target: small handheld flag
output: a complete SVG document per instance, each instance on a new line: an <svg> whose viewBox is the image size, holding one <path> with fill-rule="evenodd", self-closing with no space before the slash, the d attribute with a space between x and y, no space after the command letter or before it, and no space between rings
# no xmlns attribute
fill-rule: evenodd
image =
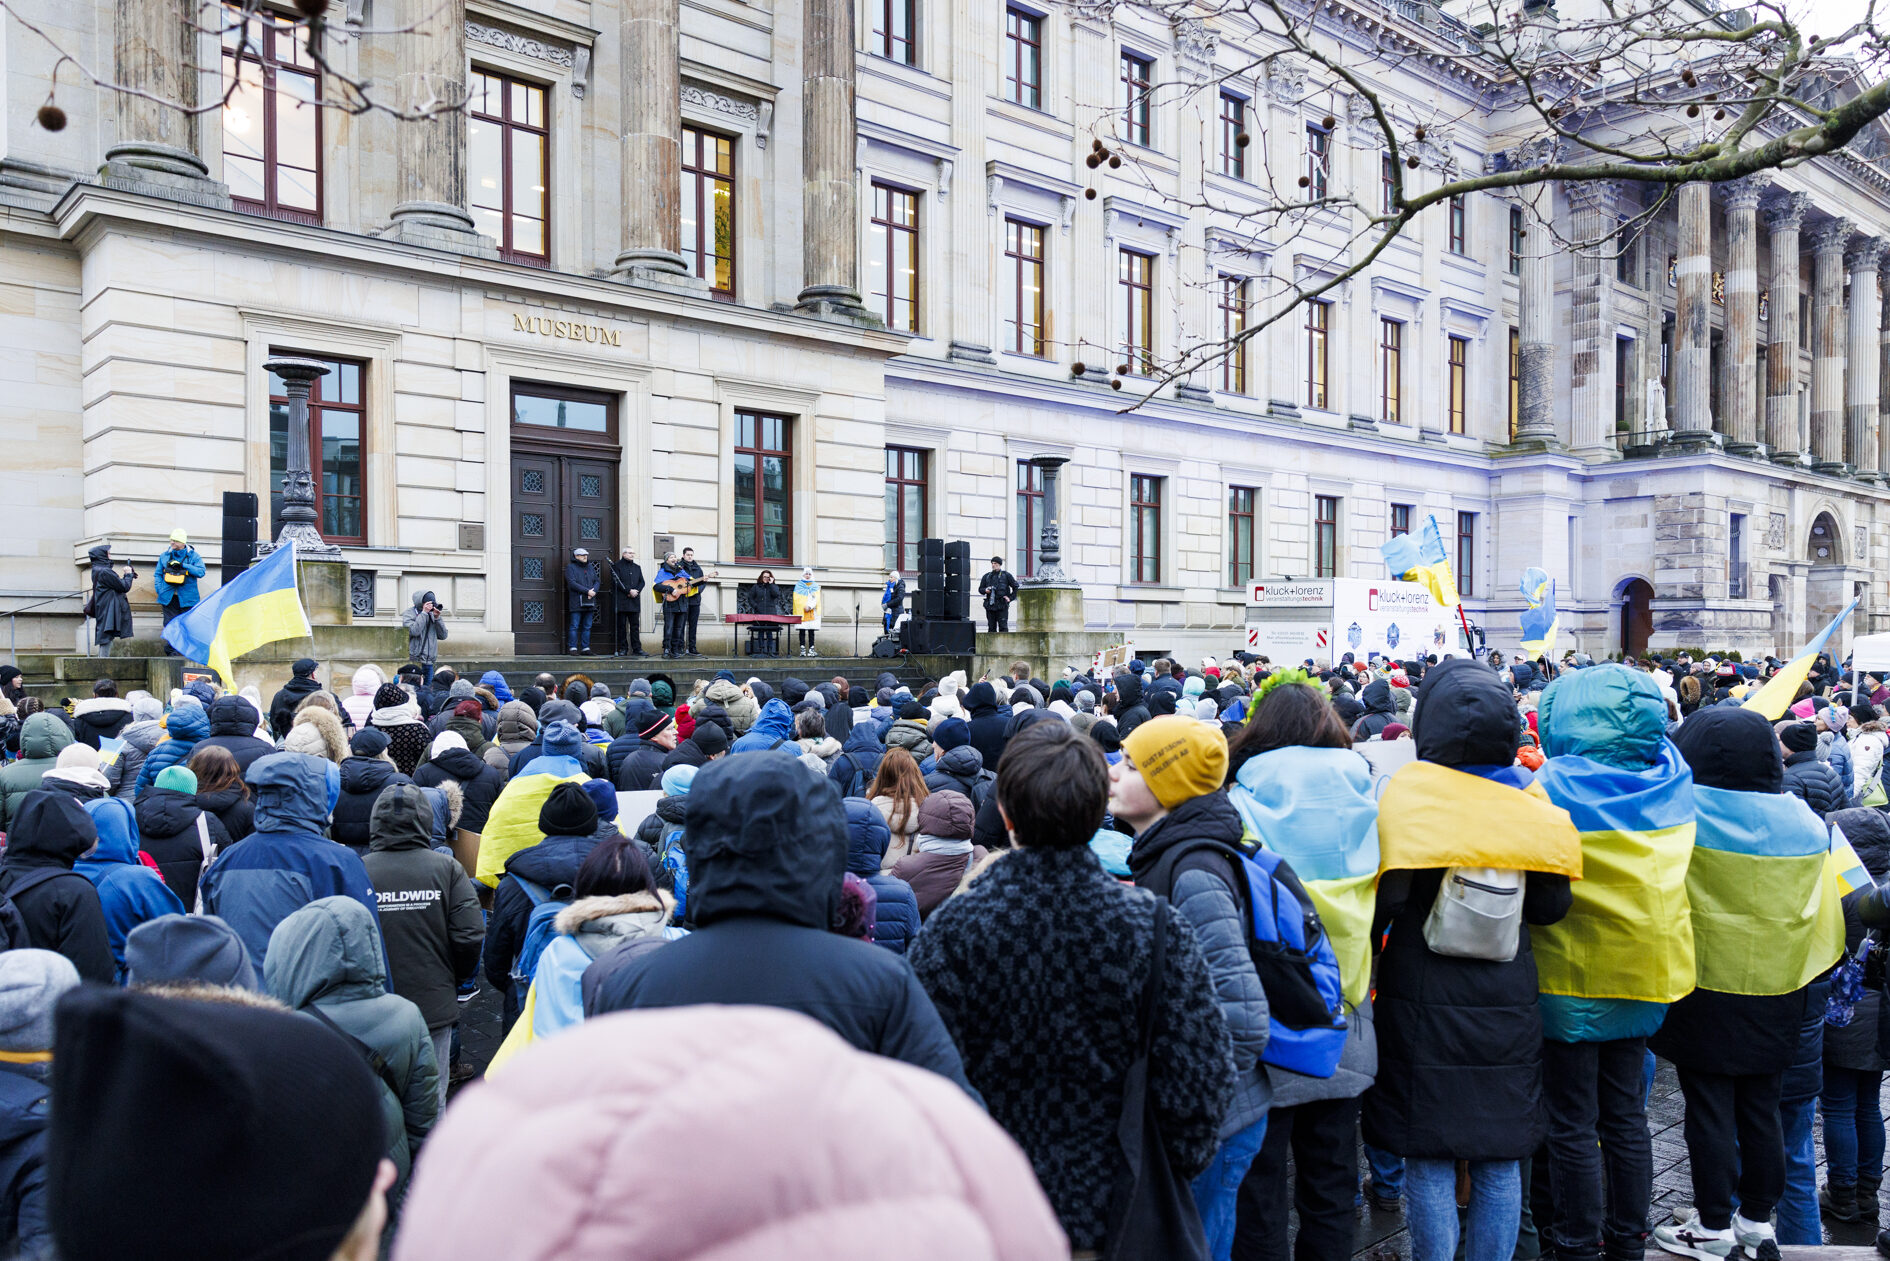
<svg viewBox="0 0 1890 1261"><path fill-rule="evenodd" d="M1519 615L1523 649L1530 657L1547 658L1553 656L1555 642L1559 631L1559 620L1555 599L1555 584L1543 569L1532 566L1524 570L1521 581L1521 592L1529 607Z"/></svg>
<svg viewBox="0 0 1890 1261"><path fill-rule="evenodd" d="M1770 721L1779 721L1797 698L1798 687L1807 679L1811 668L1831 637L1861 601L1854 598L1801 652L1777 671L1771 679L1744 701L1744 707L1756 709Z"/></svg>
<svg viewBox="0 0 1890 1261"><path fill-rule="evenodd" d="M1837 874L1840 896L1847 895L1860 889L1871 887L1875 882L1839 826L1830 825L1832 864Z"/></svg>
<svg viewBox="0 0 1890 1261"><path fill-rule="evenodd" d="M174 621L163 630L163 639L190 660L203 662L216 671L226 687L234 687L231 660L272 641L309 636L312 631L299 599L293 544L278 548Z"/></svg>

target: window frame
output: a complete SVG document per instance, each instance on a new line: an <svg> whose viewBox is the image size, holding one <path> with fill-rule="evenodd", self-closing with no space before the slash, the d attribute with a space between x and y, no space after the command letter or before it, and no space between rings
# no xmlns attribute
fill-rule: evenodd
<svg viewBox="0 0 1890 1261"><path fill-rule="evenodd" d="M1152 254L1126 247L1118 247L1118 292L1124 304L1122 310L1124 321L1121 331L1120 354L1131 375L1152 376L1154 367L1154 306L1153 299L1155 260ZM1141 278L1136 280L1133 275L1139 270ZM1135 340L1139 324L1140 340Z"/></svg>
<svg viewBox="0 0 1890 1261"><path fill-rule="evenodd" d="M1315 578L1326 579L1337 577L1339 564L1338 535L1340 496L1319 494L1314 496L1313 565Z"/></svg>
<svg viewBox="0 0 1890 1261"><path fill-rule="evenodd" d="M1389 533L1393 537L1410 534L1415 505L1395 502L1389 505Z"/></svg>
<svg viewBox="0 0 1890 1261"><path fill-rule="evenodd" d="M885 293L873 292L868 285L868 299L880 300L878 313L889 329L919 334L921 326L921 224L920 193L879 179L869 183L871 202L869 212L869 252L873 233L883 234ZM895 282L897 247L901 239L903 233L911 269L911 292L907 299L897 297ZM901 224L893 212L899 199L905 199L910 208L910 224ZM901 325L895 316L902 300L909 308L909 322ZM886 195L886 208L882 214L881 193Z"/></svg>
<svg viewBox="0 0 1890 1261"><path fill-rule="evenodd" d="M1448 198L1449 218L1448 248L1451 253L1460 256L1468 256L1468 248L1467 193L1458 193Z"/></svg>
<svg viewBox="0 0 1890 1261"><path fill-rule="evenodd" d="M1034 576L1038 542L1043 522L1042 515L1045 497L1044 470L1024 459L1017 459L1015 463L1017 474L1014 484L1014 513L1019 534L1014 553L1014 576L1020 579Z"/></svg>
<svg viewBox="0 0 1890 1261"><path fill-rule="evenodd" d="M1520 401L1520 334L1517 326L1509 326L1508 379L1508 411L1507 424L1508 440L1514 442L1519 425Z"/></svg>
<svg viewBox="0 0 1890 1261"><path fill-rule="evenodd" d="M1162 505L1166 478L1160 475L1146 474L1131 474L1129 496L1131 537L1130 558L1130 584L1135 585L1160 585L1162 581Z"/></svg>
<svg viewBox="0 0 1890 1261"><path fill-rule="evenodd" d="M1380 176L1381 182L1381 214L1393 214L1397 186L1396 173L1396 162L1390 150L1383 150L1381 154Z"/></svg>
<svg viewBox="0 0 1890 1261"><path fill-rule="evenodd" d="M1460 596L1473 597L1475 593L1476 543L1477 512L1458 511L1455 555L1457 591Z"/></svg>
<svg viewBox="0 0 1890 1261"><path fill-rule="evenodd" d="M1522 252L1525 228L1523 210L1520 206L1510 205L1508 212L1509 231L1508 260L1507 266L1509 274L1520 277Z"/></svg>
<svg viewBox="0 0 1890 1261"><path fill-rule="evenodd" d="M1329 410L1330 392L1329 357L1330 325L1330 300L1314 299L1306 303L1307 314L1304 329L1306 336L1305 393L1308 407L1317 410Z"/></svg>
<svg viewBox="0 0 1890 1261"><path fill-rule="evenodd" d="M471 126L476 122L497 127L500 139L499 180L501 233L498 240L501 257L512 262L549 267L551 260L552 223L551 217L552 149L550 130L551 92L550 87L495 69L474 65L470 74L496 80L501 90L498 115L477 113L473 106L473 94L469 91L466 107L468 131L468 210L477 218L482 208L472 205L472 185ZM544 251L536 254L519 248L513 243L513 219L518 214L513 203L513 157L514 131L536 137L541 145L541 177L540 222ZM511 120L512 92L516 88L539 93L544 124L539 127Z"/></svg>
<svg viewBox="0 0 1890 1261"><path fill-rule="evenodd" d="M1633 429L1633 419L1630 408L1630 391L1633 351L1636 339L1616 336L1615 341L1615 432L1627 432Z"/></svg>
<svg viewBox="0 0 1890 1261"><path fill-rule="evenodd" d="M1305 124L1305 175L1308 181L1306 200L1316 202L1328 197L1330 178L1331 129L1310 121Z"/></svg>
<svg viewBox="0 0 1890 1261"><path fill-rule="evenodd" d="M918 67L917 0L876 0L873 9L873 54L905 66ZM905 34L903 38L897 35L894 18L897 13L903 13ZM900 51L900 45L904 46L903 56Z"/></svg>
<svg viewBox="0 0 1890 1261"><path fill-rule="evenodd" d="M276 15L264 8L246 14L226 1L219 16L226 24L235 19L238 25L225 31L218 61L223 91L232 95L231 62L235 65L236 84L242 83L245 68L255 69L255 88L263 110L258 122L262 133L261 153L263 196L260 200L232 194L232 206L244 212L283 221L319 226L324 222L325 190L322 76L321 68L279 58L276 40L285 38L298 57L303 55L296 28L279 24ZM281 167L279 158L280 80L283 71L311 80L314 166L312 171L315 205L312 209L282 204L278 189ZM221 152L225 165L230 161L228 116L230 96L221 108L224 135ZM244 38L251 33L248 18L260 19L256 29L260 38Z"/></svg>
<svg viewBox="0 0 1890 1261"><path fill-rule="evenodd" d="M1239 137L1246 134L1247 98L1224 89L1219 92L1220 154L1220 174L1226 177L1246 181L1245 148L1239 142Z"/></svg>
<svg viewBox="0 0 1890 1261"><path fill-rule="evenodd" d="M1123 141L1145 148L1151 148L1152 127L1150 101L1154 68L1154 60L1123 48L1119 53L1119 80L1124 126Z"/></svg>
<svg viewBox="0 0 1890 1261"><path fill-rule="evenodd" d="M684 184L694 183L696 203L696 241L693 247L686 241L682 243L682 252L693 276L710 281L709 293L714 300L735 302L739 280L739 209L736 203L736 148L739 137L702 126L685 119L682 124L680 175ZM712 260L722 257L705 248L713 232L713 215L703 208L713 204L713 192L717 184L726 185L729 210L729 238L727 243L728 283L726 288L717 287L715 276L706 273L714 268ZM704 165L702 155L706 147L714 142L725 142L728 150L728 171L724 173ZM690 141L692 133L695 139L693 156Z"/></svg>
<svg viewBox="0 0 1890 1261"><path fill-rule="evenodd" d="M1634 254L1637 243L1631 229L1633 220L1626 216L1618 216L1615 236L1616 252L1615 278L1617 282L1638 288L1635 277L1636 268Z"/></svg>
<svg viewBox="0 0 1890 1261"><path fill-rule="evenodd" d="M733 476L742 456L754 459L755 483L750 522L754 537L753 555L742 553L738 541L742 523L738 497L731 498L731 553L735 563L765 565L794 565L794 463L795 415L741 407L734 414L731 472ZM782 519L783 556L764 555L765 508L768 501L762 475L762 461L769 458L780 459L782 472ZM764 446L768 421L780 422L780 439L777 447ZM742 442L742 427L745 421L754 423L755 443L745 446Z"/></svg>
<svg viewBox="0 0 1890 1261"><path fill-rule="evenodd" d="M1469 343L1469 337L1447 333L1447 432L1461 436L1467 432L1467 402Z"/></svg>
<svg viewBox="0 0 1890 1261"><path fill-rule="evenodd" d="M1260 498L1258 487L1231 484L1228 488L1227 512L1228 526L1228 551L1227 584L1229 588L1241 589L1253 581L1257 568L1256 546L1258 505Z"/></svg>
<svg viewBox="0 0 1890 1261"><path fill-rule="evenodd" d="M1047 254L1048 232L1044 225L1012 216L1004 218L1005 240L1004 256L1008 261L1012 291L1011 334L1010 353L1041 359L1048 358L1049 339L1047 301ZM1024 314L1025 276L1027 271L1034 271L1035 301L1032 327L1036 332L1026 350ZM1026 240L1034 240L1036 252L1032 255L1021 252Z"/></svg>
<svg viewBox="0 0 1890 1261"><path fill-rule="evenodd" d="M1380 315L1380 334L1378 346L1379 374L1379 416L1384 423L1402 424L1402 336L1406 321Z"/></svg>
<svg viewBox="0 0 1890 1261"><path fill-rule="evenodd" d="M1041 110L1044 59L1043 52L1043 37L1044 17L1018 5L1007 5L1005 30L1006 50L1004 83L1005 99L1030 109ZM1025 77L1026 59L1030 61L1030 75Z"/></svg>
<svg viewBox="0 0 1890 1261"><path fill-rule="evenodd" d="M312 382L308 408L310 470L315 491L317 516L323 540L340 545L367 547L369 527L368 508L368 438L369 360L270 347L270 357L288 356L312 359L330 366L330 372ZM354 495L330 494L325 486L323 424L330 412L355 416L357 428L359 494ZM270 538L278 534L282 475L274 466L274 406L288 404L288 395L268 391L266 409L269 414L271 490L267 497ZM329 500L356 500L360 533L347 534L329 528ZM345 366L357 369L357 403L324 399L323 388L335 389L342 375L334 369ZM265 386L269 375L265 369Z"/></svg>
<svg viewBox="0 0 1890 1261"><path fill-rule="evenodd" d="M1221 334L1224 339L1230 339L1245 328L1250 305L1249 277L1221 274L1217 303L1221 319ZM1251 339L1243 338L1232 345L1222 359L1221 388L1223 392L1243 396L1248 393L1248 347Z"/></svg>
<svg viewBox="0 0 1890 1261"><path fill-rule="evenodd" d="M917 574L919 567L919 545L928 527L930 502L929 490L930 450L887 443L885 448L887 467L885 487L892 511L893 531L884 544L893 554L887 568ZM917 492L919 536L909 539L905 537L907 492ZM908 456L916 459L916 477L906 472Z"/></svg>

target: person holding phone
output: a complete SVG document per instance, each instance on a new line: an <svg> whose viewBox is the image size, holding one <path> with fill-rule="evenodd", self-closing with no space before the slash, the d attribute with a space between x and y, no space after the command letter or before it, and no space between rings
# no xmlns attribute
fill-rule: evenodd
<svg viewBox="0 0 1890 1261"><path fill-rule="evenodd" d="M117 572L111 559L109 545L102 544L89 549L92 593L88 602L90 615L95 621L95 638L103 655L110 655L110 644L114 639L131 637L133 630L128 594L137 578L135 567L128 561L123 576Z"/></svg>
<svg viewBox="0 0 1890 1261"><path fill-rule="evenodd" d="M158 556L156 592L165 625L198 604L200 597L196 581L206 575L205 563L197 550L188 543L187 533L180 527L171 532L167 549ZM179 655L167 642L166 650L169 655Z"/></svg>

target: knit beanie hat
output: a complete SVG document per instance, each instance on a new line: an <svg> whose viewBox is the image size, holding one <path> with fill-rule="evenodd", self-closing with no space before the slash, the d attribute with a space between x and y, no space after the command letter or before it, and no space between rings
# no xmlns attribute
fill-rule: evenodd
<svg viewBox="0 0 1890 1261"><path fill-rule="evenodd" d="M637 732L638 736L642 739L650 739L660 734L671 726L674 720L671 715L658 711L652 711L644 727Z"/></svg>
<svg viewBox="0 0 1890 1261"><path fill-rule="evenodd" d="M471 680L463 678L455 678L448 690L448 697L453 700L470 699L474 694L474 686Z"/></svg>
<svg viewBox="0 0 1890 1261"><path fill-rule="evenodd" d="M668 707L673 703L674 691L672 684L666 679L658 679L651 684L651 698L654 704L659 707Z"/></svg>
<svg viewBox="0 0 1890 1261"><path fill-rule="evenodd" d="M429 749L429 756L436 758L448 749L456 748L463 750L468 748L464 738L460 733L454 731L446 730L439 733L432 742Z"/></svg>
<svg viewBox="0 0 1890 1261"><path fill-rule="evenodd" d="M888 687L882 687L877 690L875 697L876 703L881 706L890 706L892 702L894 693L892 688Z"/></svg>
<svg viewBox="0 0 1890 1261"><path fill-rule="evenodd" d="M58 1072L53 1075L47 1159L50 1223L59 1254L66 1257L136 1256L144 1261L228 1261L266 1256L273 1261L328 1261L366 1204L387 1141L379 1084L356 1045L303 1015L246 1004L196 1001L95 986L78 988L60 999L55 1016Z"/></svg>
<svg viewBox="0 0 1890 1261"><path fill-rule="evenodd" d="M705 756L714 757L726 752L730 746L727 734L718 723L704 722L697 725L690 739Z"/></svg>
<svg viewBox="0 0 1890 1261"><path fill-rule="evenodd" d="M53 1047L54 1031L53 1010L59 996L80 984L75 966L61 954L42 949L18 948L0 953L0 1052L26 1053L49 1052Z"/></svg>
<svg viewBox="0 0 1890 1261"><path fill-rule="evenodd" d="M157 917L132 929L125 944L126 985L145 986L173 982L191 982L260 991L260 983L241 937L218 916L170 914Z"/></svg>
<svg viewBox="0 0 1890 1261"><path fill-rule="evenodd" d="M939 721L930 728L928 733L938 751L943 752L969 743L970 735L968 723L962 718L953 717Z"/></svg>
<svg viewBox="0 0 1890 1261"><path fill-rule="evenodd" d="M60 769L78 768L85 769L98 769L100 765L100 750L76 741L61 750L56 759L56 767Z"/></svg>
<svg viewBox="0 0 1890 1261"><path fill-rule="evenodd" d="M660 785L664 794L671 797L688 796L694 780L700 768L686 764L678 764L663 772L660 779Z"/></svg>
<svg viewBox="0 0 1890 1261"><path fill-rule="evenodd" d="M157 774L154 784L156 788L176 791L193 795L198 791L198 782L195 773L185 765L172 765Z"/></svg>
<svg viewBox="0 0 1890 1261"><path fill-rule="evenodd" d="M1818 738L1815 726L1809 722L1798 722L1785 727L1780 732L1780 740L1784 747L1794 753L1808 751L1816 748Z"/></svg>
<svg viewBox="0 0 1890 1261"><path fill-rule="evenodd" d="M1106 753L1113 753L1121 750L1122 742L1117 725L1112 721L1105 719L1095 722L1089 729L1090 738L1096 741Z"/></svg>
<svg viewBox="0 0 1890 1261"><path fill-rule="evenodd" d="M409 698L405 689L394 683L384 683L376 691L374 697L374 707L378 709L383 708L393 708L406 704Z"/></svg>
<svg viewBox="0 0 1890 1261"><path fill-rule="evenodd" d="M600 823L610 823L615 821L620 810L616 790L613 784L607 780L594 778L587 781L582 785L583 790L595 805Z"/></svg>
<svg viewBox="0 0 1890 1261"><path fill-rule="evenodd" d="M545 835L586 836L596 830L599 819L598 806L579 783L567 781L556 785L542 807L538 819L539 830Z"/></svg>
<svg viewBox="0 0 1890 1261"><path fill-rule="evenodd" d="M900 708L899 716L902 720L921 721L927 717L927 710L918 701L909 701Z"/></svg>
<svg viewBox="0 0 1890 1261"><path fill-rule="evenodd" d="M1082 712L1093 712L1096 705L1096 696L1094 692L1085 689L1075 694L1073 702L1075 708Z"/></svg>
<svg viewBox="0 0 1890 1261"><path fill-rule="evenodd" d="M540 711L546 700L545 691L535 686L527 686L518 692L516 698L522 701L536 714Z"/></svg>
<svg viewBox="0 0 1890 1261"><path fill-rule="evenodd" d="M350 749L354 755L369 758L377 757L388 749L390 742L389 737L378 728L367 727L356 733L350 741Z"/></svg>
<svg viewBox="0 0 1890 1261"><path fill-rule="evenodd" d="M857 686L851 686L847 695L848 706L855 708L862 708L867 706L870 697L864 688Z"/></svg>
<svg viewBox="0 0 1890 1261"><path fill-rule="evenodd" d="M1163 808L1172 809L1190 799L1218 790L1225 781L1228 753L1226 740L1219 728L1177 716L1155 717L1139 725L1122 742L1122 751L1134 764Z"/></svg>
<svg viewBox="0 0 1890 1261"><path fill-rule="evenodd" d="M484 708L480 701L475 698L470 698L461 701L453 708L452 713L454 717L479 719L483 716Z"/></svg>
<svg viewBox="0 0 1890 1261"><path fill-rule="evenodd" d="M577 727L561 718L552 721L542 731L542 749L546 757L561 756L576 758L581 757L584 740Z"/></svg>

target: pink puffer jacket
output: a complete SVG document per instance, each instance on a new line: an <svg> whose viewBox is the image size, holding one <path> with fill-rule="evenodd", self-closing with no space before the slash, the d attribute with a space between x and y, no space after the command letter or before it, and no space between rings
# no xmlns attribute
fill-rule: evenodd
<svg viewBox="0 0 1890 1261"><path fill-rule="evenodd" d="M477 1085L455 1102L428 1140L407 1197L394 1261L881 1261L890 1251L906 1261L1068 1261L1067 1240L1022 1151L956 1085L927 1071L856 1050L810 1018L771 1008L698 1006L602 1016L525 1050L501 1079Z"/></svg>

